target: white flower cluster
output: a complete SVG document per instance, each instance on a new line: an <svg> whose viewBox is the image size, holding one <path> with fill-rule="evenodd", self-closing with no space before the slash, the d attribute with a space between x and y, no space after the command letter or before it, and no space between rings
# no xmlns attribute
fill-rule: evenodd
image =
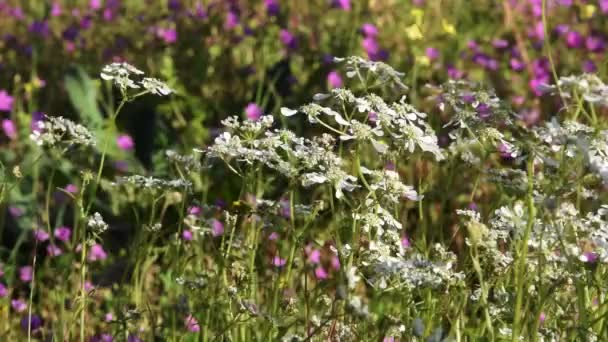
<svg viewBox="0 0 608 342"><path fill-rule="evenodd" d="M108 224L104 221L102 216L97 211L93 216L88 219L87 226L96 234L100 234L104 232L109 228Z"/></svg>
<svg viewBox="0 0 608 342"><path fill-rule="evenodd" d="M131 176L119 177L114 184L119 185L129 185L144 190L177 190L175 191L188 190L192 187L192 183L190 181L183 179L166 180L152 177L148 177L140 175L133 175Z"/></svg>
<svg viewBox="0 0 608 342"><path fill-rule="evenodd" d="M555 93L558 89L561 90L561 95L566 99L577 102L581 99L593 104L597 104L601 106L608 106L608 87L596 74L583 74L581 75L562 76L558 80L557 85L543 85L542 90L548 92Z"/></svg>
<svg viewBox="0 0 608 342"><path fill-rule="evenodd" d="M282 107L281 112L284 116L292 116L300 112L307 115L309 122L313 124L319 123L334 132L339 133L339 138L343 141L369 142L378 153L385 154L389 152L391 148L399 152L413 153L416 148L433 154L436 160L444 159L443 153L438 145L436 135L430 126L424 121L426 114L418 111L406 101L405 95L397 102L387 104L380 96L373 94L368 94L363 97L357 97L348 91L341 89L334 89L331 94L321 94L314 97L319 101L324 101L341 108L350 107L352 111L350 116L346 117L330 107L323 106L317 103L312 103L301 107L297 110ZM332 127L324 120L331 118L341 127L337 128ZM355 117L356 115L362 116L359 121ZM370 119L370 112L374 117Z"/></svg>
<svg viewBox="0 0 608 342"><path fill-rule="evenodd" d="M155 95L161 96L170 95L173 91L168 85L158 79L145 77L140 80L132 79L132 77L138 77L143 76L144 72L129 64L124 62L120 63L114 63L104 66L101 72L100 76L103 80L112 81L120 89L123 94L127 94L128 89L139 89L143 87L146 91Z"/></svg>
<svg viewBox="0 0 608 342"><path fill-rule="evenodd" d="M44 121L37 121L38 129L33 132L30 137L37 145L47 147L54 147L61 144L70 145L95 146L96 142L94 136L83 126L63 117L51 117L47 116Z"/></svg>
<svg viewBox="0 0 608 342"><path fill-rule="evenodd" d="M269 130L273 122L271 116L264 116L257 123L247 121L240 124L237 118L231 118L224 121L224 124L234 132L225 132L215 139L214 144L204 151L196 150L200 152L206 152L208 157L215 158L220 158L228 164L233 160L246 165L260 164L278 172L289 179L298 179L304 188L319 184L331 184L336 190L336 198L343 198L343 191L352 191L358 187L356 177L347 174L342 168L342 159L333 152L334 141L331 137L326 135L313 139L302 138L287 130Z"/></svg>
<svg viewBox="0 0 608 342"><path fill-rule="evenodd" d="M346 65L346 75L350 78L359 77L363 81L364 75L369 74L376 78L382 84L387 84L398 87L402 90L408 90L407 86L401 81L405 74L401 72L398 72L388 65L382 62L376 61L370 61L358 56L352 56L344 58L336 57L333 60L338 63L344 62Z"/></svg>

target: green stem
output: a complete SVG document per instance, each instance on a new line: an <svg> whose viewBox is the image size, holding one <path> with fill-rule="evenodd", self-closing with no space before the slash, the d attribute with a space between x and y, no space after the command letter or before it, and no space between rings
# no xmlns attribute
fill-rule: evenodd
<svg viewBox="0 0 608 342"><path fill-rule="evenodd" d="M527 178L528 184L527 199L526 201L528 213L527 222L523 237L520 243L517 258L517 268L515 271L516 298L512 334L512 341L514 342L518 341L522 327L522 310L525 278L525 269L528 250L528 243L529 237L533 228L536 215L536 209L534 203L533 188L534 166L534 154L530 152L527 169Z"/></svg>

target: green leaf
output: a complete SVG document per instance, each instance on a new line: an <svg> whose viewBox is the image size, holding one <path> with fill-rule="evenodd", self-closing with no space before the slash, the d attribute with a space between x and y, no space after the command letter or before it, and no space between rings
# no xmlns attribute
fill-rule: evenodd
<svg viewBox="0 0 608 342"><path fill-rule="evenodd" d="M97 101L97 89L94 82L86 73L82 67L78 66L73 66L65 76L65 86L71 102L78 114L84 125L93 130L98 130L102 127L103 121L103 116L99 109Z"/></svg>

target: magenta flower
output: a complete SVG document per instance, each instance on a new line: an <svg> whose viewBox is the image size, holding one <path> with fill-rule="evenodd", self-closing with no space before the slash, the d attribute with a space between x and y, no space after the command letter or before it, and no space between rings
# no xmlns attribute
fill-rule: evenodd
<svg viewBox="0 0 608 342"><path fill-rule="evenodd" d="M68 242L70 240L71 236L71 230L70 228L66 226L62 226L55 229L54 234L55 238L60 241L64 242Z"/></svg>
<svg viewBox="0 0 608 342"><path fill-rule="evenodd" d="M89 7L93 10L98 10L100 9L102 5L101 2L103 0L90 0L89 5Z"/></svg>
<svg viewBox="0 0 608 342"><path fill-rule="evenodd" d="M4 133L9 139L14 140L17 138L17 129L13 121L9 119L6 119L2 120L2 128Z"/></svg>
<svg viewBox="0 0 608 342"><path fill-rule="evenodd" d="M401 244L404 249L408 249L411 248L411 243L409 237L406 235L404 235L401 241Z"/></svg>
<svg viewBox="0 0 608 342"><path fill-rule="evenodd" d="M368 120L373 123L377 122L378 118L378 116L376 112L369 112L368 115Z"/></svg>
<svg viewBox="0 0 608 342"><path fill-rule="evenodd" d="M237 13L233 11L229 11L226 16L224 25L225 29L229 30L233 29L238 26L239 22L239 17Z"/></svg>
<svg viewBox="0 0 608 342"><path fill-rule="evenodd" d="M110 312L109 312L104 315L104 319L106 322L110 322L114 320L114 317L112 313Z"/></svg>
<svg viewBox="0 0 608 342"><path fill-rule="evenodd" d="M427 57L430 61L434 61L438 59L440 55L439 51L436 49L432 47L427 47L425 51L425 53Z"/></svg>
<svg viewBox="0 0 608 342"><path fill-rule="evenodd" d="M579 260L585 263L593 264L593 263L597 262L598 259L598 255L596 253L592 252L584 252L580 257L579 255Z"/></svg>
<svg viewBox="0 0 608 342"><path fill-rule="evenodd" d="M185 322L184 322L186 329L190 332L199 332L200 330L200 326L198 322L194 316L190 315L189 315L185 318Z"/></svg>
<svg viewBox="0 0 608 342"><path fill-rule="evenodd" d="M376 38L379 32L376 26L370 23L364 23L361 28L361 31L364 36L368 38Z"/></svg>
<svg viewBox="0 0 608 342"><path fill-rule="evenodd" d="M601 10L603 14L608 14L608 0L599 0L599 5Z"/></svg>
<svg viewBox="0 0 608 342"><path fill-rule="evenodd" d="M315 264L319 264L321 261L321 254L319 250L313 249L315 250L310 251L309 255L308 256L308 261L311 263Z"/></svg>
<svg viewBox="0 0 608 342"><path fill-rule="evenodd" d="M328 278L329 276L328 272L321 266L320 266L316 268L314 272L317 279L322 280L324 280Z"/></svg>
<svg viewBox="0 0 608 342"><path fill-rule="evenodd" d="M12 110L14 98L8 94L6 90L0 90L0 111L9 112Z"/></svg>
<svg viewBox="0 0 608 342"><path fill-rule="evenodd" d="M370 55L374 55L378 53L380 49L380 48L375 38L371 37L366 37L368 38L363 39L362 43L361 43L363 48L369 56Z"/></svg>
<svg viewBox="0 0 608 342"><path fill-rule="evenodd" d="M32 316L28 315L22 318L20 324L22 329L25 331L32 330L30 331L34 332L42 327L43 322L40 316L39 316L35 314L30 315Z"/></svg>
<svg viewBox="0 0 608 342"><path fill-rule="evenodd" d="M92 282L87 280L84 284L84 290L88 292L89 292L95 289L95 287Z"/></svg>
<svg viewBox="0 0 608 342"><path fill-rule="evenodd" d="M256 121L260 119L260 118L263 114L262 108L260 107L255 103L250 103L246 106L245 111L245 113L248 119L252 121Z"/></svg>
<svg viewBox="0 0 608 342"><path fill-rule="evenodd" d="M105 260L107 258L107 254L103 248L101 244L96 244L92 246L91 247L88 254L88 260L92 262Z"/></svg>
<svg viewBox="0 0 608 342"><path fill-rule="evenodd" d="M597 71L597 68L595 64L592 60L587 59L587 60L584 61L582 65L582 70L586 73L593 73Z"/></svg>
<svg viewBox="0 0 608 342"><path fill-rule="evenodd" d="M539 317L539 321L542 323L544 323L546 319L546 314L543 312L541 312Z"/></svg>
<svg viewBox="0 0 608 342"><path fill-rule="evenodd" d="M190 215L199 216L201 214L202 210L199 206L190 206L188 209L188 214Z"/></svg>
<svg viewBox="0 0 608 342"><path fill-rule="evenodd" d="M79 189L78 188L76 185L70 183L69 185L68 183L64 189L66 192L73 194L77 193Z"/></svg>
<svg viewBox="0 0 608 342"><path fill-rule="evenodd" d="M603 51L605 47L605 43L603 38L600 36L596 35L592 35L587 37L585 41L585 45L588 51L596 53L601 52Z"/></svg>
<svg viewBox="0 0 608 342"><path fill-rule="evenodd" d="M286 47L287 48L291 50L296 49L298 44L296 36L287 30L285 29L281 29L279 35L279 37L281 41Z"/></svg>
<svg viewBox="0 0 608 342"><path fill-rule="evenodd" d="M6 297L8 293L8 290L4 284L0 283L0 298Z"/></svg>
<svg viewBox="0 0 608 342"><path fill-rule="evenodd" d="M182 233L182 239L185 241L191 241L193 238L193 234L191 230L187 229L185 229Z"/></svg>
<svg viewBox="0 0 608 342"><path fill-rule="evenodd" d="M15 311L20 313L26 310L27 309L27 305L26 302L20 299L13 299L15 300L11 300L11 306L13 309Z"/></svg>
<svg viewBox="0 0 608 342"><path fill-rule="evenodd" d="M270 241L274 241L279 239L279 234L275 232L272 232L268 237L268 238Z"/></svg>
<svg viewBox="0 0 608 342"><path fill-rule="evenodd" d="M524 70L525 66L525 64L520 60L517 58L513 57L510 59L510 63L511 69L517 72Z"/></svg>
<svg viewBox="0 0 608 342"><path fill-rule="evenodd" d="M57 245L49 244L46 249L49 256L54 257L62 255L63 251L59 247L55 246Z"/></svg>
<svg viewBox="0 0 608 342"><path fill-rule="evenodd" d="M20 207L14 206L9 206L9 212L14 218L22 216L25 212L25 210Z"/></svg>
<svg viewBox="0 0 608 342"><path fill-rule="evenodd" d="M62 11L60 2L56 1L54 2L53 3L51 9L51 16L55 17L61 15Z"/></svg>
<svg viewBox="0 0 608 342"><path fill-rule="evenodd" d="M129 135L124 134L118 136L116 141L119 148L126 151L126 150L130 150L134 148L134 142L131 136Z"/></svg>
<svg viewBox="0 0 608 342"><path fill-rule="evenodd" d="M163 40L164 42L168 44L172 44L176 42L177 40L177 31L173 28L166 28L168 29L162 28L158 28L157 33L157 37Z"/></svg>
<svg viewBox="0 0 608 342"><path fill-rule="evenodd" d="M333 0L332 5L337 8L347 11L350 11L352 7L351 6L351 1L349 0Z"/></svg>
<svg viewBox="0 0 608 342"><path fill-rule="evenodd" d="M34 230L33 234L36 241L41 242L47 241L49 238L49 234L45 231L41 229L36 229L38 230Z"/></svg>
<svg viewBox="0 0 608 342"><path fill-rule="evenodd" d="M216 219L212 219L212 224L211 222L212 230L211 232L214 237L216 237L222 235L224 232L224 227L223 223Z"/></svg>
<svg viewBox="0 0 608 342"><path fill-rule="evenodd" d="M578 32L576 31L570 30L566 35L566 45L570 48L579 48L583 46L584 42L583 36Z"/></svg>
<svg viewBox="0 0 608 342"><path fill-rule="evenodd" d="M277 267L281 267L285 265L286 264L286 260L282 258L281 258L277 255L275 256L274 256L272 260L272 264Z"/></svg>
<svg viewBox="0 0 608 342"><path fill-rule="evenodd" d="M334 255L331 260L331 265L334 270L339 270L341 266L340 262L339 257Z"/></svg>
<svg viewBox="0 0 608 342"><path fill-rule="evenodd" d="M329 85L330 88L341 88L343 85L343 81L340 75L337 71L331 71L328 75L327 77L327 81Z"/></svg>
<svg viewBox="0 0 608 342"><path fill-rule="evenodd" d="M494 47L497 49L504 49L508 47L509 47L509 43L507 40L503 39L494 39L492 42L493 47Z"/></svg>
<svg viewBox="0 0 608 342"><path fill-rule="evenodd" d="M266 6L266 11L269 16L277 16L280 12L280 8L278 0L264 0L265 8Z"/></svg>

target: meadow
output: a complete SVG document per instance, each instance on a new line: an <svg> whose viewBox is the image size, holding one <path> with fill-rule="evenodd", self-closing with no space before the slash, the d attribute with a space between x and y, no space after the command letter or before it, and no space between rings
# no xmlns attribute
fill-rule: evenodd
<svg viewBox="0 0 608 342"><path fill-rule="evenodd" d="M0 0L0 341L382 341L607 341L608 337L608 93L607 76L608 0L57 0Z"/></svg>

